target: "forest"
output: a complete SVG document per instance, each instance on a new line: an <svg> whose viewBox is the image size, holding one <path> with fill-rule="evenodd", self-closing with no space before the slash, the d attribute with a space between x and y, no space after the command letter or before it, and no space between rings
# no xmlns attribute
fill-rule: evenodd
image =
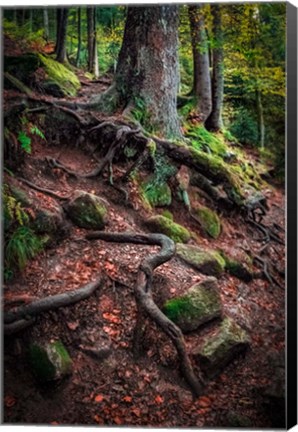
<svg viewBox="0 0 298 432"><path fill-rule="evenodd" d="M3 172L2 186L3 266L2 315L3 321L3 422L7 424L211 428L285 428L285 104L286 2L258 3L201 3L183 4L2 8L3 66Z"/></svg>

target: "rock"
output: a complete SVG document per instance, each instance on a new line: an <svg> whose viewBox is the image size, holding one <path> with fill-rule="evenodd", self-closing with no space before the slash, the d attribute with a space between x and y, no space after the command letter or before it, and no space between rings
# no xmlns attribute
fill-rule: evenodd
<svg viewBox="0 0 298 432"><path fill-rule="evenodd" d="M238 412L230 410L231 411L227 411L225 424L223 426L227 428L235 427L240 428L252 428L253 426L252 421L246 416L238 413Z"/></svg>
<svg viewBox="0 0 298 432"><path fill-rule="evenodd" d="M167 183L158 184L154 184L151 180L145 183L141 186L143 197L148 201L151 206L156 207L162 207L170 205L172 201L172 195L171 190Z"/></svg>
<svg viewBox="0 0 298 432"><path fill-rule="evenodd" d="M145 225L151 232L156 233L161 233L166 235L176 242L180 242L185 243L190 240L191 236L188 230L184 227L174 222L170 219L161 215L157 215L151 217L145 221Z"/></svg>
<svg viewBox="0 0 298 432"><path fill-rule="evenodd" d="M199 209L194 210L195 214L199 220L202 227L205 232L213 238L218 238L220 234L221 230L221 225L219 216L213 211L211 209L201 206L203 207L197 208Z"/></svg>
<svg viewBox="0 0 298 432"><path fill-rule="evenodd" d="M33 343L29 349L29 358L33 373L40 382L46 382L60 379L72 373L72 361L66 349L60 340L55 342L45 343Z"/></svg>
<svg viewBox="0 0 298 432"><path fill-rule="evenodd" d="M244 353L249 346L249 337L246 331L243 329L230 318L226 317L222 322L220 327L216 333L207 339L202 346L194 350L192 354L200 366L205 375L209 378L215 377L218 373L240 353Z"/></svg>
<svg viewBox="0 0 298 432"><path fill-rule="evenodd" d="M107 210L101 198L95 195L88 193L84 191L76 190L73 194L71 199L63 206L68 215L71 220L78 226L82 228L91 229L103 229L107 222Z"/></svg>
<svg viewBox="0 0 298 432"><path fill-rule="evenodd" d="M210 250L206 250L201 248L197 246L177 244L176 248L176 252L179 258L189 264L200 272L207 275L218 276L224 271L225 265L225 261L218 252Z"/></svg>
<svg viewBox="0 0 298 432"><path fill-rule="evenodd" d="M179 326L183 332L187 332L192 331L209 321L213 319L221 316L221 303L218 291L216 278L210 277L203 281L194 285L183 296L172 298L165 303L162 309L166 316Z"/></svg>
<svg viewBox="0 0 298 432"><path fill-rule="evenodd" d="M49 234L54 237L56 234L60 234L64 232L65 222L63 215L62 209L58 208L57 207L57 211L51 211L43 209L38 210L36 214L35 218L33 222L33 228L36 233L41 234Z"/></svg>
<svg viewBox="0 0 298 432"><path fill-rule="evenodd" d="M30 86L35 83L34 75L37 70L40 78L41 74L42 70L43 80L37 79L35 84L42 90L57 97L71 96L75 96L80 87L80 81L70 68L56 61L50 57L44 54L34 53L29 53L24 55L15 57L13 56L5 56L4 65L4 70L14 76L21 81Z"/></svg>
<svg viewBox="0 0 298 432"><path fill-rule="evenodd" d="M245 263L240 262L239 260L229 256L224 252L223 251L219 251L219 252L225 261L225 268L227 272L241 280L242 280L247 283L252 281L253 279L253 272L249 269L249 265Z"/></svg>

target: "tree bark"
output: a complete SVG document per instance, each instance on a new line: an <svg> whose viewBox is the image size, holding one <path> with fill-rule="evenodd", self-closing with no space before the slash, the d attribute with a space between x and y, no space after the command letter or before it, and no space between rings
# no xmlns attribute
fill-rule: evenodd
<svg viewBox="0 0 298 432"><path fill-rule="evenodd" d="M223 49L223 32L222 27L221 6L217 4L211 4L211 11L213 19L213 30L215 42L214 43L215 45L213 49L213 61L212 84L212 110L205 122L205 127L210 131L217 131L223 128L222 117L223 91L224 87L223 58L224 60Z"/></svg>
<svg viewBox="0 0 298 432"><path fill-rule="evenodd" d="M68 19L68 9L64 8L60 8L62 9L57 9L57 31L56 50L55 48L56 56L56 60L61 63L67 62L66 47L67 23Z"/></svg>
<svg viewBox="0 0 298 432"><path fill-rule="evenodd" d="M193 57L193 86L192 93L197 99L197 109L202 121L204 122L211 112L212 106L211 81L209 67L210 67L209 60L208 42L205 27L204 17L202 13L202 4L192 5L188 7L191 34Z"/></svg>
<svg viewBox="0 0 298 432"><path fill-rule="evenodd" d="M177 53L178 47L178 5L163 5L162 6L132 7L128 8L123 41L118 60L114 83L103 96L94 99L98 104L99 109L114 111L121 106L126 112L136 107L142 111L144 127L149 126L165 136L180 136L180 131L176 105L179 80L178 59Z"/></svg>
<svg viewBox="0 0 298 432"><path fill-rule="evenodd" d="M93 5L87 8L87 22L88 44L88 70L95 75L96 79L99 76L98 65L97 47L96 38L96 9Z"/></svg>
<svg viewBox="0 0 298 432"><path fill-rule="evenodd" d="M256 93L257 107L258 117L259 131L260 143L260 147L263 149L265 145L265 130L264 117L262 101L261 95L261 91L257 89Z"/></svg>
<svg viewBox="0 0 298 432"><path fill-rule="evenodd" d="M47 42L48 42L49 38L49 23L48 12L47 8L44 8L43 11L44 27L44 36Z"/></svg>
<svg viewBox="0 0 298 432"><path fill-rule="evenodd" d="M80 59L82 40L81 23L81 7L78 7L77 16L77 20L78 40L78 44L76 60L76 66L77 68L80 64Z"/></svg>

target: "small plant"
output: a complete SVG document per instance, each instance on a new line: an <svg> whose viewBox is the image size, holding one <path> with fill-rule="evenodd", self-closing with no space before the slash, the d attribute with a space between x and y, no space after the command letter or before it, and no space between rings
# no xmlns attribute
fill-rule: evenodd
<svg viewBox="0 0 298 432"><path fill-rule="evenodd" d="M20 142L21 146L21 147L25 152L30 154L31 152L31 138L25 133L27 132L20 131L18 135L18 141Z"/></svg>
<svg viewBox="0 0 298 432"><path fill-rule="evenodd" d="M28 119L24 116L21 119L21 123L23 127L23 129L19 132L18 136L18 140L21 145L21 147L25 152L30 154L31 152L31 144L32 140L31 138L34 134L44 140L46 140L46 139L43 133L36 125L29 123ZM28 135L28 134L32 136L28 136Z"/></svg>
<svg viewBox="0 0 298 432"><path fill-rule="evenodd" d="M42 240L36 236L33 230L26 226L19 226L13 233L7 242L5 246L5 262L7 269L11 269L15 267L21 270L24 268L28 261L34 257L37 253L41 251L43 244Z"/></svg>

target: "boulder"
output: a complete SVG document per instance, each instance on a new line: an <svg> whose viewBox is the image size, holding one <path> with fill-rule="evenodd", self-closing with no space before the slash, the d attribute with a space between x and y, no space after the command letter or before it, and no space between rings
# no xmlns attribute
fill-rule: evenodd
<svg viewBox="0 0 298 432"><path fill-rule="evenodd" d="M102 199L99 197L90 193L84 191L76 190L68 202L64 204L64 208L72 222L78 226L82 228L91 229L103 229L107 222L107 209L104 204Z"/></svg>
<svg viewBox="0 0 298 432"><path fill-rule="evenodd" d="M240 327L237 323L227 316L222 322L217 332L206 340L201 347L195 349L192 354L200 366L205 375L209 378L216 376L229 363L237 356L241 353L244 353L249 346L249 337L246 331Z"/></svg>
<svg viewBox="0 0 298 432"><path fill-rule="evenodd" d="M157 215L151 217L145 221L145 225L151 232L156 233L161 233L166 235L176 242L180 242L185 243L190 240L191 236L188 230L184 227L174 222L170 219L161 215Z"/></svg>
<svg viewBox="0 0 298 432"><path fill-rule="evenodd" d="M253 279L253 273L248 263L248 261L246 258L246 262L242 262L235 258L228 255L224 252L223 251L219 251L219 252L225 261L225 268L227 272L241 280L242 280L247 283L252 281Z"/></svg>
<svg viewBox="0 0 298 432"><path fill-rule="evenodd" d="M225 266L225 261L219 253L215 251L203 249L201 247L190 245L177 244L176 251L178 257L184 261L189 264L200 272L207 275L216 276L220 276L224 270Z"/></svg>
<svg viewBox="0 0 298 432"><path fill-rule="evenodd" d="M198 219L204 231L213 238L218 238L220 234L221 230L221 225L219 216L213 211L211 209L202 206L194 211L196 216Z"/></svg>
<svg viewBox="0 0 298 432"><path fill-rule="evenodd" d="M215 277L210 277L203 281L194 285L183 296L172 298L165 303L162 309L166 316L179 326L183 332L187 332L195 330L202 325L213 319L221 316L221 303L217 285L217 281Z"/></svg>
<svg viewBox="0 0 298 432"><path fill-rule="evenodd" d="M60 340L55 342L45 343L33 343L29 348L29 359L32 369L32 371L36 378L41 382L45 382L58 380L72 373L72 361L66 349Z"/></svg>

